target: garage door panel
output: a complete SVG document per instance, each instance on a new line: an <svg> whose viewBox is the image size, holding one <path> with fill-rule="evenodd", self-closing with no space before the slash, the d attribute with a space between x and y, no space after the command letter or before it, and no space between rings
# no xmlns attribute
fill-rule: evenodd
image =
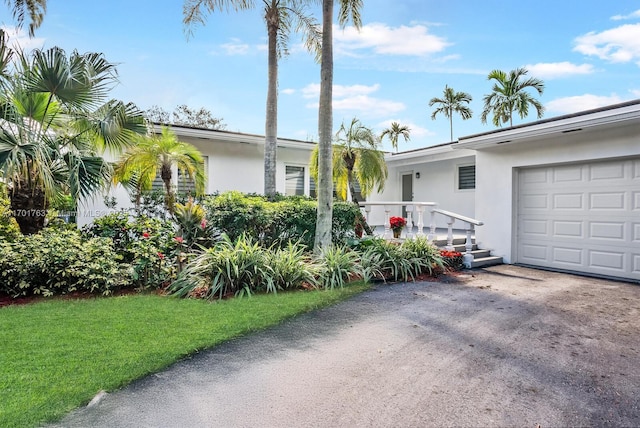
<svg viewBox="0 0 640 428"><path fill-rule="evenodd" d="M521 169L518 175L518 205L516 258L518 262L565 270L621 277L640 280L640 157L632 159Z"/></svg>
<svg viewBox="0 0 640 428"><path fill-rule="evenodd" d="M584 208L584 195L581 193L558 193L553 195L553 209L569 209L573 210L580 209L580 210Z"/></svg>
<svg viewBox="0 0 640 428"><path fill-rule="evenodd" d="M559 247L554 247L552 253L552 258L551 262L564 265L570 265L574 268L578 268L584 265L583 256L583 251L581 248Z"/></svg>
<svg viewBox="0 0 640 428"><path fill-rule="evenodd" d="M620 273L624 273L624 266L625 254L621 252L609 251L604 251L594 250L589 252L589 264L591 267L604 268L602 269L612 270Z"/></svg>
<svg viewBox="0 0 640 428"><path fill-rule="evenodd" d="M604 163L600 164L595 164L591 165L589 169L590 173L590 177L589 177L591 181L604 180L608 180L623 179L625 175L625 165L621 163Z"/></svg>
<svg viewBox="0 0 640 428"><path fill-rule="evenodd" d="M594 239L600 239L613 240L623 242L625 241L625 222L589 222L589 238Z"/></svg>
<svg viewBox="0 0 640 428"><path fill-rule="evenodd" d="M552 169L553 182L556 183L583 182L583 170L582 166L569 165L571 166L557 167Z"/></svg>
<svg viewBox="0 0 640 428"><path fill-rule="evenodd" d="M589 208L593 210L625 210L625 192L611 191L612 192L591 193L589 196L590 203Z"/></svg>

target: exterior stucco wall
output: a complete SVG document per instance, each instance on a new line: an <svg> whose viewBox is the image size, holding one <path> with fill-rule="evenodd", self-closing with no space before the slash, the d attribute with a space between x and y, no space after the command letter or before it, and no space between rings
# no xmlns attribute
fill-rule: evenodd
<svg viewBox="0 0 640 428"><path fill-rule="evenodd" d="M235 190L247 193L264 193L264 146L250 143L226 142L179 136L180 140L194 145L207 159L207 179L205 190L207 194ZM301 148L278 147L277 157L276 182L277 192L285 193L285 171L286 165L305 166L305 190L308 195L309 171L308 165L313 145L309 144L309 149ZM84 202L79 210L77 221L80 228L94 219L109 212L104 203L104 195L97 195L92 199ZM109 190L108 195L117 198L117 209L132 207L129 195L120 185ZM112 155L106 155L108 160L112 161L117 158ZM173 177L177 184L177 172Z"/></svg>
<svg viewBox="0 0 640 428"><path fill-rule="evenodd" d="M418 163L398 162L388 161L389 178L386 184L384 192L372 195L367 200L371 202L385 201L402 201L402 175L411 174L413 182L413 200L417 202L435 202L439 208L469 217L475 218L475 190L457 190L457 167L461 165L474 165L476 156L470 155L468 150L453 153L457 157L440 160L425 161ZM384 223L384 212L383 207L372 207L370 222L374 225L380 225ZM446 218L437 215L435 224L439 227L446 227ZM401 215L401 207L393 207L390 215ZM424 221L425 226L429 224L430 220L428 214ZM418 172L420 178L415 177Z"/></svg>
<svg viewBox="0 0 640 428"><path fill-rule="evenodd" d="M518 168L618 158L640 154L640 126L634 125L557 135L549 138L528 141L510 145L503 145L477 150L476 159L476 190L475 197L476 217L486 223L476 229L476 239L481 248L491 250L494 255L503 257L505 262L510 263L514 260L515 225L517 221L515 203Z"/></svg>

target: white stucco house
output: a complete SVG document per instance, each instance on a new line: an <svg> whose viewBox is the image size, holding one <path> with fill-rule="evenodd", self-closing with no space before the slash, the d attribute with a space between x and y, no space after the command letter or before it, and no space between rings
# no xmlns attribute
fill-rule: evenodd
<svg viewBox="0 0 640 428"><path fill-rule="evenodd" d="M384 192L369 200L411 200L436 202L440 208L482 221L483 225L475 229L476 240L479 246L503 258L506 263L515 263L640 281L640 99L624 103L464 137L456 142L387 156L390 176ZM440 216L438 227L446 219Z"/></svg>
<svg viewBox="0 0 640 428"><path fill-rule="evenodd" d="M370 196L367 202L401 201L434 202L438 208L481 221L483 225L475 229L476 242L507 262L640 281L640 99L602 108L552 118L464 137L455 142L387 155L389 178L382 193ZM181 140L194 144L205 155L205 168L208 175L206 193L229 190L262 193L264 136L173 126L173 130ZM314 143L280 138L278 145L277 188L280 193L314 195L314 185L309 175L308 161ZM384 224L384 211L373 209L370 214L371 224ZM113 192L124 204L129 198L121 189ZM445 227L446 217L436 217L438 227ZM401 207L397 205L391 215L401 215ZM99 210L101 201L95 201L93 208ZM79 218L81 224L91 218Z"/></svg>

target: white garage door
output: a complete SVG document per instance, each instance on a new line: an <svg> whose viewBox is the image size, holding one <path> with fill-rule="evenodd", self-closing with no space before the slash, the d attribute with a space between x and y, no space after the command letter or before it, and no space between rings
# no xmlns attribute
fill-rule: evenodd
<svg viewBox="0 0 640 428"><path fill-rule="evenodd" d="M518 176L518 190L517 251L516 260L520 263L580 272L640 280L640 157L609 161L519 169Z"/></svg>

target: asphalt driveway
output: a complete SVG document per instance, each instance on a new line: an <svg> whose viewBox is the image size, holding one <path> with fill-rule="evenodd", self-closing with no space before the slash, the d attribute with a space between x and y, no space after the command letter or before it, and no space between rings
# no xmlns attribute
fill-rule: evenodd
<svg viewBox="0 0 640 428"><path fill-rule="evenodd" d="M373 427L484 426L552 427L563 426L640 426L640 286L504 265L450 276L439 282L383 285L336 306L298 317L274 328L239 339L199 354L103 398L97 405L74 412L55 426L72 427Z"/></svg>

